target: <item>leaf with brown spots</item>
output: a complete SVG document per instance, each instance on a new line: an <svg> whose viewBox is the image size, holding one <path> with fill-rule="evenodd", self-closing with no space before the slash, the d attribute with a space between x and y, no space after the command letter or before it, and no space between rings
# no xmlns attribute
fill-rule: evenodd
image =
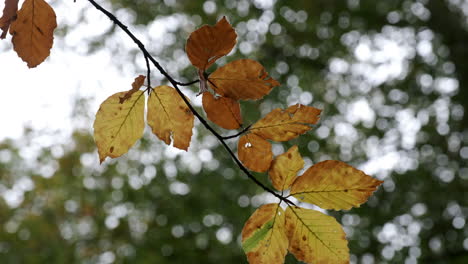
<svg viewBox="0 0 468 264"><path fill-rule="evenodd" d="M0 17L0 29L2 30L2 34L0 36L1 40L5 38L11 23L12 23L15 18L16 20L16 14L18 7L18 1L20 0L5 0L5 5L3 11L2 17Z"/></svg>
<svg viewBox="0 0 468 264"><path fill-rule="evenodd" d="M238 155L239 159L244 165L244 166L253 171L259 172L263 172L267 171L271 163L273 158L273 154L271 148L271 143L260 137L254 134L248 134L243 136L239 139L238 146Z"/></svg>
<svg viewBox="0 0 468 264"><path fill-rule="evenodd" d="M298 207L287 207L285 217L285 226L286 232L289 242L289 251L299 260L308 263L324 263L342 264L349 263L349 250L347 244L346 235L340 224L332 217L317 211Z"/></svg>
<svg viewBox="0 0 468 264"><path fill-rule="evenodd" d="M194 66L203 71L210 67L217 59L228 54L232 49L236 43L237 34L224 16L215 26L205 25L190 34L186 46L186 51L190 61Z"/></svg>
<svg viewBox="0 0 468 264"><path fill-rule="evenodd" d="M147 119L148 125L152 128L152 132L160 139L169 145L172 141L174 147L187 151L190 144L192 133L192 129L194 125L194 115L174 88L166 85L155 87L148 98L148 108Z"/></svg>
<svg viewBox="0 0 468 264"><path fill-rule="evenodd" d="M277 190L282 191L290 188L291 184L296 178L297 172L302 169L304 165L304 161L301 156L296 145L289 149L286 153L281 154L274 159L269 172L269 176L271 181L273 185Z"/></svg>
<svg viewBox="0 0 468 264"><path fill-rule="evenodd" d="M120 98L120 103L122 103L129 99L133 93L134 93L139 90L144 83L144 81L146 77L142 75L137 76L132 84L132 89L127 92L126 92L124 96Z"/></svg>
<svg viewBox="0 0 468 264"><path fill-rule="evenodd" d="M318 163L309 168L305 173L294 181L291 188L291 195L302 201L314 204L324 209L347 210L353 207L358 207L367 200L382 182L367 175L363 172L341 161L327 160Z"/></svg>
<svg viewBox="0 0 468 264"><path fill-rule="evenodd" d="M17 14L17 18L11 25L10 30L10 34L12 34L12 42L15 50L20 58L27 63L28 67L31 68L35 67L44 61L49 56L53 43L53 32L57 25L55 11L43 0L26 0Z"/></svg>
<svg viewBox="0 0 468 264"><path fill-rule="evenodd" d="M242 231L242 246L246 254L250 264L280 264L284 263L285 256L287 252L288 244L284 225L285 221L284 210L277 204L266 204L257 209L248 220L245 224Z"/></svg>
<svg viewBox="0 0 468 264"><path fill-rule="evenodd" d="M120 98L128 92L120 92L113 95L106 99L101 105L96 115L94 126L94 137L98 150L100 162L102 163L106 157L116 158L124 154L134 145L136 141L142 137L144 129L144 111L145 103L143 91L137 91L130 96L130 98L123 103L120 103Z"/></svg>
<svg viewBox="0 0 468 264"><path fill-rule="evenodd" d="M235 129L239 128L242 123L242 119L240 111L240 106L239 102L227 97L217 97L213 96L210 92L204 92L202 100L203 106L209 120L210 120L219 126L226 129Z"/></svg>

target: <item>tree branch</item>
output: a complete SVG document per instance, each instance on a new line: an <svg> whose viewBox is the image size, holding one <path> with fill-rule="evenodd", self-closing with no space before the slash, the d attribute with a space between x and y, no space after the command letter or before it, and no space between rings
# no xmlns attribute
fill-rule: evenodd
<svg viewBox="0 0 468 264"><path fill-rule="evenodd" d="M241 131L233 135L227 136L222 136L222 139L225 140L234 138L239 136L243 134L249 130L252 125L250 125L246 127Z"/></svg>
<svg viewBox="0 0 468 264"><path fill-rule="evenodd" d="M178 86L184 86L192 84L198 81L194 81L186 84L178 82L171 77L163 68L151 55L146 49L142 42L119 20L115 16L93 0L88 0L96 9L100 11L108 17L112 22L118 26L134 41L141 51L145 57L145 58L149 59L158 70L174 87L191 111L199 120L220 142L232 158L236 164L247 176L247 177L253 181L259 186L266 191L270 193L282 201L289 205L294 205L294 203L287 198L280 195L262 183L250 173L250 172L240 161L229 147L222 136L211 127L208 123L196 110L191 104L182 92Z"/></svg>

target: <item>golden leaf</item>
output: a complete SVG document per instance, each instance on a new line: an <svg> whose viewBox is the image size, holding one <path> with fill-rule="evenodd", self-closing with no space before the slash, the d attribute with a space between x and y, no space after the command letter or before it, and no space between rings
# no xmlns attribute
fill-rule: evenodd
<svg viewBox="0 0 468 264"><path fill-rule="evenodd" d="M5 0L5 5L3 11L2 17L0 19L0 29L2 30L2 34L0 36L1 40L5 38L7 33L10 26L10 25L16 17L16 13L18 8L18 1L20 0Z"/></svg>
<svg viewBox="0 0 468 264"><path fill-rule="evenodd" d="M270 77L261 64L253 60L247 59L240 59L227 64L219 68L209 76L208 80L213 90L220 95L231 98L235 100L256 100L261 98L270 92L273 87L281 85L277 81Z"/></svg>
<svg viewBox="0 0 468 264"><path fill-rule="evenodd" d="M209 120L210 120L219 126L226 129L235 129L239 128L242 123L242 120L240 110L240 106L239 102L227 97L220 97L216 98L209 92L204 92L202 100L203 106Z"/></svg>
<svg viewBox="0 0 468 264"><path fill-rule="evenodd" d="M288 207L285 216L285 227L289 243L289 251L299 260L308 263L327 263L340 264L349 263L349 251L345 233L339 223L332 217L317 211L298 207Z"/></svg>
<svg viewBox="0 0 468 264"><path fill-rule="evenodd" d="M174 88L169 86L162 85L155 88L151 93L148 100L148 108L147 119L148 125L152 128L152 132L160 139L169 145L173 140L173 146L183 150L187 150L190 144L192 133L192 129L194 125L194 115Z"/></svg>
<svg viewBox="0 0 468 264"><path fill-rule="evenodd" d="M367 200L382 182L367 175L363 172L341 161L327 160L318 163L309 168L305 173L294 181L291 188L291 195L302 201L317 205L324 209L347 210L353 207L358 207Z"/></svg>
<svg viewBox="0 0 468 264"><path fill-rule="evenodd" d="M120 97L128 92L120 92L113 95L106 99L101 105L96 115L94 126L94 137L98 150L100 161L102 164L106 157L116 158L126 153L143 134L144 128L144 107L145 105L143 91L136 91L125 103L120 103Z"/></svg>
<svg viewBox="0 0 468 264"><path fill-rule="evenodd" d="M205 25L190 34L186 46L186 51L190 61L193 65L201 70L204 70L208 68L219 58L228 54L232 49L236 43L237 34L224 16L215 26Z"/></svg>
<svg viewBox="0 0 468 264"><path fill-rule="evenodd" d="M277 190L282 191L290 188L291 185L296 178L297 172L302 169L304 165L304 161L301 156L296 145L292 147L286 152L280 155L275 158L272 163L269 172L269 176L271 181L273 185Z"/></svg>
<svg viewBox="0 0 468 264"><path fill-rule="evenodd" d="M250 128L250 131L262 137L262 138L277 141L288 141L310 130L312 125L318 123L320 112L322 111L316 108L299 104L297 104L289 107L285 110L278 108L273 110Z"/></svg>
<svg viewBox="0 0 468 264"><path fill-rule="evenodd" d="M288 244L288 240L286 236L285 228L284 224L285 218L283 209L277 204L266 204L257 209L248 220L245 224L242 233L242 246L250 264L280 264L284 263L285 256L287 252Z"/></svg>
<svg viewBox="0 0 468 264"><path fill-rule="evenodd" d="M249 169L253 171L259 172L263 172L267 171L271 163L273 158L273 154L271 148L271 144L264 139L254 134L248 134L243 136L239 139L238 146L238 156L240 161Z"/></svg>
<svg viewBox="0 0 468 264"><path fill-rule="evenodd" d="M20 58L27 63L28 67L31 68L35 67L44 61L49 56L53 43L53 30L57 27L56 20L56 16L54 10L43 0L26 0L17 14L17 18L11 25L10 32L13 36L12 41L15 50Z"/></svg>

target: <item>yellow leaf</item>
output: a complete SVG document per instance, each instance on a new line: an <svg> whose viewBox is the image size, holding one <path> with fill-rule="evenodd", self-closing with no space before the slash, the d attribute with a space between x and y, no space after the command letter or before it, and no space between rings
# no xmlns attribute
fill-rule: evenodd
<svg viewBox="0 0 468 264"><path fill-rule="evenodd" d="M193 65L201 70L205 70L215 62L219 58L228 54L232 49L236 43L237 34L224 16L215 26L205 25L190 34L186 46L186 51L190 61Z"/></svg>
<svg viewBox="0 0 468 264"><path fill-rule="evenodd" d="M290 188L291 185L295 179L298 171L302 169L304 165L304 161L301 156L296 145L292 147L286 152L280 155L275 158L272 163L269 172L269 176L271 181L273 185L277 190L282 191Z"/></svg>
<svg viewBox="0 0 468 264"><path fill-rule="evenodd" d="M116 158L126 153L143 134L144 128L144 107L145 105L143 91L138 91L131 96L128 100L121 104L118 100L127 92L120 92L113 95L106 99L101 105L96 115L94 126L94 137L98 150L100 161L102 163L106 157Z"/></svg>
<svg viewBox="0 0 468 264"><path fill-rule="evenodd" d="M57 27L56 20L56 16L54 10L43 0L26 0L17 14L17 18L11 25L10 32L13 36L12 41L15 50L20 58L27 63L28 67L31 68L35 67L44 61L49 56L53 43L53 30Z"/></svg>
<svg viewBox="0 0 468 264"><path fill-rule="evenodd" d="M285 218L283 209L277 204L266 204L257 209L245 224L242 233L242 245L250 264L280 264L284 263L285 256L287 252L288 244L288 240L286 236L285 228L284 224Z"/></svg>
<svg viewBox="0 0 468 264"><path fill-rule="evenodd" d="M3 11L2 17L0 19L0 29L2 30L2 34L0 36L1 40L5 38L11 23L12 23L15 18L18 6L18 1L20 0L5 0L5 5Z"/></svg>
<svg viewBox="0 0 468 264"><path fill-rule="evenodd" d="M146 77L142 75L137 76L132 84L132 89L127 92L124 96L120 98L120 103L122 103L130 98L132 94L139 90L144 83L144 81Z"/></svg>
<svg viewBox="0 0 468 264"><path fill-rule="evenodd" d="M301 176L294 181L291 188L291 195L302 201L317 205L324 209L347 210L353 207L358 207L367 200L382 182L367 175L363 172L341 161L327 160L316 164L311 167Z"/></svg>
<svg viewBox="0 0 468 264"><path fill-rule="evenodd" d="M192 129L194 125L194 115L177 92L173 87L163 85L155 88L151 93L148 100L148 108L147 119L148 125L152 128L152 132L160 139L169 145L173 140L173 146L183 150L187 150L190 144L192 133Z"/></svg>
<svg viewBox="0 0 468 264"><path fill-rule="evenodd" d="M289 107L285 110L277 108L273 110L250 128L250 131L266 139L277 141L288 141L310 130L312 125L318 123L320 112L322 111L316 108L299 104L297 104Z"/></svg>
<svg viewBox="0 0 468 264"><path fill-rule="evenodd" d="M204 92L202 100L203 106L209 120L210 120L219 126L226 129L235 129L239 128L242 123L242 120L240 110L240 106L239 102L227 97L220 97L216 98L209 92Z"/></svg>
<svg viewBox="0 0 468 264"><path fill-rule="evenodd" d="M345 233L339 223L332 217L317 211L298 207L287 207L285 218L285 225L286 231L289 241L289 251L299 260L307 263L342 264L349 263L349 250L347 246L347 242Z"/></svg>
<svg viewBox="0 0 468 264"><path fill-rule="evenodd" d="M261 64L253 60L247 59L240 59L227 64L219 68L208 77L210 85L215 92L223 96L231 98L235 100L256 100L261 98L270 92L273 87L281 85L277 81L270 77Z"/></svg>
<svg viewBox="0 0 468 264"><path fill-rule="evenodd" d="M238 146L238 156L240 161L249 169L253 171L259 172L263 172L267 171L271 163L273 158L273 154L271 150L271 144L264 139L254 134L248 134L243 136L239 139Z"/></svg>

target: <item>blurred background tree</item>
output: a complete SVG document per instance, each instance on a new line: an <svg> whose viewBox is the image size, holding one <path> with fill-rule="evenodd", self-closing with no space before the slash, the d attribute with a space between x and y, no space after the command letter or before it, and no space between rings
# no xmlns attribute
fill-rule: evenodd
<svg viewBox="0 0 468 264"><path fill-rule="evenodd" d="M300 102L324 109L321 121L314 131L285 144L274 144L274 151L277 155L296 143L306 160L306 166L327 159L340 159L386 182L364 206L344 212L331 212L343 225L348 236L352 263L468 263L468 118L464 111L468 106L468 1L464 0L325 0L303 1L259 0L248 1L150 0L112 0L103 2L138 35L166 69L178 79L188 81L196 78L196 70L190 66L184 51L185 40L190 33L203 24L213 24L224 14L238 31L238 46L229 56L218 61L218 65L243 57L259 60L271 75L283 84L262 101L244 103L243 110L246 125L275 108ZM99 165L90 128L96 108L91 110L86 99L77 98L74 115L76 122L87 123L86 128L77 128L66 143L55 143L53 134L26 128L21 140L3 140L0 144L0 229L0 258L3 263L247 263L239 242L240 232L245 221L260 204L273 199L245 177L208 132L197 126L189 153L181 152L165 145L149 134L124 157ZM145 67L136 49L109 21L105 33L87 39L81 50L90 53L109 48L124 72L145 73ZM66 36L80 25L63 25L58 33ZM82 14L86 20L90 17L103 16L90 7ZM163 78L154 73L153 84L159 85ZM188 92L196 103L194 95L198 89L195 84ZM262 181L267 182L265 174L256 174ZM286 263L297 263L289 255Z"/></svg>

